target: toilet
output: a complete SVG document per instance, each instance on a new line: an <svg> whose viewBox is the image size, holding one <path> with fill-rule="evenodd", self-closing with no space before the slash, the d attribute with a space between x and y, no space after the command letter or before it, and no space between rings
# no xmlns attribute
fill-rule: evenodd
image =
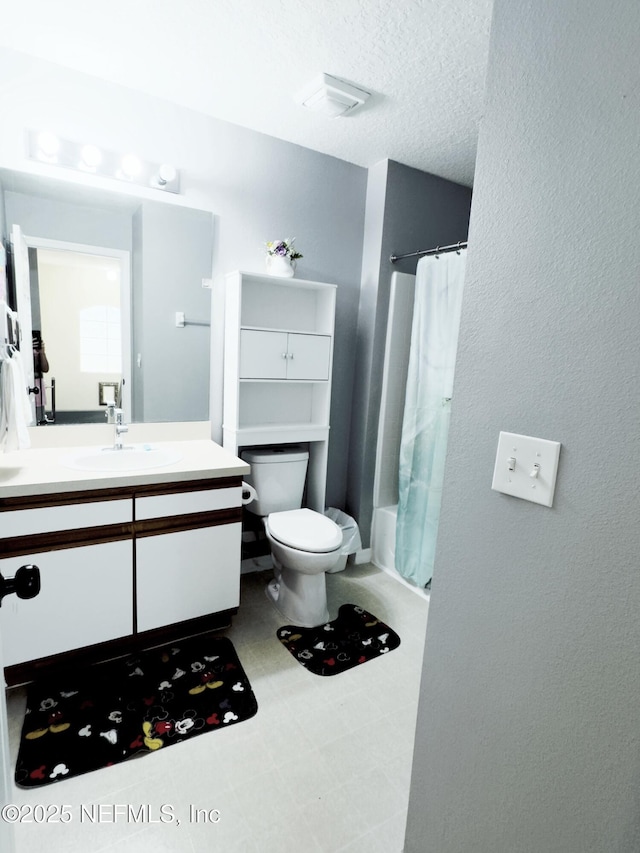
<svg viewBox="0 0 640 853"><path fill-rule="evenodd" d="M267 595L279 611L290 623L303 627L313 627L329 620L326 591L325 572L334 567L339 560L342 543L342 531L335 522L318 512L301 507L309 455L305 449L287 446L279 448L265 448L243 451L240 456L251 466L251 474L244 479L257 491L257 499L246 505L246 509L262 517L273 560L275 577L267 586Z"/></svg>

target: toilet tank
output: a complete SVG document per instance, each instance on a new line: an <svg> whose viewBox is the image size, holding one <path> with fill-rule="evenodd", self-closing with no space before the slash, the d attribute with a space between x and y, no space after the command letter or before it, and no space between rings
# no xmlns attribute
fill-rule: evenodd
<svg viewBox="0 0 640 853"><path fill-rule="evenodd" d="M240 457L251 466L251 472L244 479L254 487L259 498L246 505L248 510L259 516L266 516L271 513L301 508L309 455L308 451L294 446L278 448L262 448L240 452Z"/></svg>

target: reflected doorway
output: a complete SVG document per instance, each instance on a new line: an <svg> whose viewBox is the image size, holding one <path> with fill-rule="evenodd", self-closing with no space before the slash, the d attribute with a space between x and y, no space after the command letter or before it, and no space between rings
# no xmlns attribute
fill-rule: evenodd
<svg viewBox="0 0 640 853"><path fill-rule="evenodd" d="M39 388L36 410L38 424L104 423L107 402L114 401L124 410L126 419L130 420L130 315L129 254L125 252L46 241L31 240L27 237L29 252L35 383Z"/></svg>

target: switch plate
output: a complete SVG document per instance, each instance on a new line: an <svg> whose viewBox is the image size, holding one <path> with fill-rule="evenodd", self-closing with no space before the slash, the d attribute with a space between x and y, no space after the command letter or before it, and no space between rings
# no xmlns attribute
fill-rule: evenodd
<svg viewBox="0 0 640 853"><path fill-rule="evenodd" d="M492 489L519 498L551 507L553 502L559 456L561 444L559 442L500 431L492 485Z"/></svg>
<svg viewBox="0 0 640 853"><path fill-rule="evenodd" d="M185 312L175 312L175 325L180 328L185 326Z"/></svg>

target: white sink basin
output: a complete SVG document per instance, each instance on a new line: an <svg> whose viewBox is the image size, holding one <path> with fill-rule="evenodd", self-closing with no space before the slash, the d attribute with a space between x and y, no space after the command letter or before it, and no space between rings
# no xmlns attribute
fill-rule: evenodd
<svg viewBox="0 0 640 853"><path fill-rule="evenodd" d="M181 459L181 454L174 450L146 444L123 447L120 451L111 447L103 448L88 448L62 458L61 462L64 466L78 470L103 472L116 471L133 471L157 468L173 464Z"/></svg>

